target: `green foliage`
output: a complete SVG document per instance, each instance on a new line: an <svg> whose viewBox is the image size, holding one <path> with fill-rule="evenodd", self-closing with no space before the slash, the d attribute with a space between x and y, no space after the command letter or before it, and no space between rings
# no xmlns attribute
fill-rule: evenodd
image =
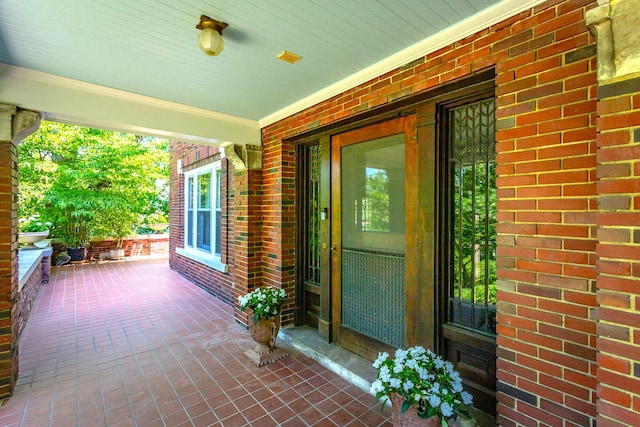
<svg viewBox="0 0 640 427"><path fill-rule="evenodd" d="M389 180L386 171L381 169L368 168L366 180L366 214L367 218L363 218L364 222L363 231L377 231L388 232L390 228L389 185Z"/></svg>
<svg viewBox="0 0 640 427"><path fill-rule="evenodd" d="M461 298L482 304L486 302L494 305L496 301L495 287L497 279L496 272L496 201L495 166L490 162L479 162L474 164L458 165L453 176L454 217L453 226L454 251L453 249L455 283L461 285L462 293ZM485 283L489 292L485 296Z"/></svg>
<svg viewBox="0 0 640 427"><path fill-rule="evenodd" d="M52 223L52 236L62 239L70 247L85 246L92 240L110 237L121 239L133 233L141 218L155 212L168 213L168 141L146 138L115 132L48 122L43 122L38 132L25 139L18 148L20 180L19 211L20 217L39 213L43 219Z"/></svg>
<svg viewBox="0 0 640 427"><path fill-rule="evenodd" d="M40 232L49 230L52 224L48 222L43 222L39 214L35 214L25 218L20 218L18 224L18 228L19 232Z"/></svg>

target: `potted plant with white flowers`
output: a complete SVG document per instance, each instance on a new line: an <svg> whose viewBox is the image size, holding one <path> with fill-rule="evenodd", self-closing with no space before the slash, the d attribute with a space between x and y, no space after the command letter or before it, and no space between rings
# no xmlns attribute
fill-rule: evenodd
<svg viewBox="0 0 640 427"><path fill-rule="evenodd" d="M460 425L455 421L461 415L465 425L475 425L465 407L471 408L473 403L472 395L463 390L462 380L452 363L418 345L405 350L397 349L394 360L386 353L381 353L373 364L378 371L378 378L372 383L371 390L380 402L391 400L393 425L406 427L413 426L447 426Z"/></svg>
<svg viewBox="0 0 640 427"><path fill-rule="evenodd" d="M282 306L287 297L287 293L282 289L278 289L271 287L260 287L245 295L238 297L238 303L240 310L248 312L248 327L252 338L257 344L255 348L246 351L245 354L249 360L258 366L262 366L277 360L288 355L280 349L276 348L275 344L277 335L280 327L280 317Z"/></svg>

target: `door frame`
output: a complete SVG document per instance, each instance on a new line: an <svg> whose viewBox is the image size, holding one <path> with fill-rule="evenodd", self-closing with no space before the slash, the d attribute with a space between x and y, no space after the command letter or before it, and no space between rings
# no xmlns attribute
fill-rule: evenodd
<svg viewBox="0 0 640 427"><path fill-rule="evenodd" d="M417 184L414 193L406 193L406 198L413 197L422 202L415 207L417 219L411 230L407 229L407 237L417 249L412 269L407 268L407 275L411 275L418 285L416 289L407 293L407 314L407 322L413 322L420 327L406 329L407 346L420 344L437 352L441 350L439 326L443 320L442 306L435 303L442 298L434 285L439 275L437 270L436 255L439 215L432 209L436 202L435 193L437 183L436 152L440 131L437 125L437 105L476 92L494 89L495 69L488 69L464 79L436 87L431 90L384 105L331 124L302 133L290 139L295 146L319 139L322 149L322 180L327 183L322 190L322 205L328 209L328 219L321 224L322 255L321 316L319 320L319 335L327 342L334 342L333 310L331 306L332 291L328 277L333 274L330 248L331 224L333 213L330 204L331 155L330 148L330 139L332 135L358 129L401 116L415 114L417 143L415 152ZM296 306L301 306L301 292L297 292ZM304 184L298 174L298 186Z"/></svg>

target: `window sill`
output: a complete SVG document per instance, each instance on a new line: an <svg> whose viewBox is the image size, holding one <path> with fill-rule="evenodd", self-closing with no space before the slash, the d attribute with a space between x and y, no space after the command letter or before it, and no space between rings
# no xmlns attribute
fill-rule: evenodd
<svg viewBox="0 0 640 427"><path fill-rule="evenodd" d="M184 248L176 248L176 253L180 255L205 265L223 273L228 273L228 268L227 264L222 263L219 258L215 257L208 256L198 251L193 250Z"/></svg>

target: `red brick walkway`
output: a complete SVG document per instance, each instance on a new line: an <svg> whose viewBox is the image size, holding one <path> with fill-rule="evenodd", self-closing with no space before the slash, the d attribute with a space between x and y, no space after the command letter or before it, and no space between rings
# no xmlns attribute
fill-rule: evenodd
<svg viewBox="0 0 640 427"><path fill-rule="evenodd" d="M243 351L253 345L246 330L235 322L230 308L172 271L165 260L117 262L53 268L51 282L42 288L20 342L20 375L15 394L0 409L0 426L261 426L367 426L390 425L388 409L381 415L375 399L296 350L287 348L291 355L276 363L257 369L244 358Z"/></svg>

